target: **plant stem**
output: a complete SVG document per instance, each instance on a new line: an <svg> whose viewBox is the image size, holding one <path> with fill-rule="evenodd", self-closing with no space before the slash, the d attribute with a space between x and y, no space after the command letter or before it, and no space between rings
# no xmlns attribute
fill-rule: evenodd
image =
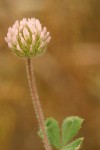
<svg viewBox="0 0 100 150"><path fill-rule="evenodd" d="M34 75L32 68L32 62L30 58L27 58L27 64L26 62L27 68L27 73L29 85L32 99L33 104L35 111L39 126L41 128L43 135L43 139L45 150L52 150L50 145L48 139L45 127L45 121L43 113L39 99L39 98L36 87Z"/></svg>

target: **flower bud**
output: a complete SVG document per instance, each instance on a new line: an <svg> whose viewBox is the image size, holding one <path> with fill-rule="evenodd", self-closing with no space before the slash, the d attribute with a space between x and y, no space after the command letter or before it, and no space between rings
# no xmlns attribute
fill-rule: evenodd
<svg viewBox="0 0 100 150"><path fill-rule="evenodd" d="M22 57L26 57L37 56L44 53L46 50L49 43L51 39L50 33L48 32L47 31L46 27L41 28L43 27L42 26L39 20L34 18L28 19L24 18L24 19L20 21L16 21L14 25L8 29L7 37L5 37L5 41L7 42L9 47L12 51L14 53L18 56Z"/></svg>

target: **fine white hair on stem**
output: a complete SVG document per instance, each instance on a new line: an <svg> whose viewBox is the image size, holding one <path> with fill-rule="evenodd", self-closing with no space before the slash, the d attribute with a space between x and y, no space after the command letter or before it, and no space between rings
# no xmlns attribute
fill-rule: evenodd
<svg viewBox="0 0 100 150"><path fill-rule="evenodd" d="M28 58L26 63L27 67L27 71L28 81L30 89L31 95L32 100L36 115L38 121L39 127L42 131L43 135L43 139L45 150L52 150L52 149L49 142L46 129L45 126L45 120L43 112L39 98L37 91L37 88L36 87L34 73L32 67L32 62L30 58Z"/></svg>

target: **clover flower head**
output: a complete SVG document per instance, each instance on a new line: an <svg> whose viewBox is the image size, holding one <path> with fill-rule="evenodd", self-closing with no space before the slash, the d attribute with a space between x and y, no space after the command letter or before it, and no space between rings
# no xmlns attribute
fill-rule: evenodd
<svg viewBox="0 0 100 150"><path fill-rule="evenodd" d="M47 31L46 27L41 28L43 27L42 26L39 20L34 18L29 19L24 18L24 19L20 21L16 21L14 25L8 29L8 32L6 38L5 36L5 40L8 44L9 48L11 48L13 52L17 55L21 57L27 57L36 56L41 54L45 52L49 43L51 39L50 33Z"/></svg>

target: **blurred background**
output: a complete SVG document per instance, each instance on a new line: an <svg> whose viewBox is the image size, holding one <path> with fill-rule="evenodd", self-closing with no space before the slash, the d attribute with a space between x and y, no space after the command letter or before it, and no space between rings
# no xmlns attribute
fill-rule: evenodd
<svg viewBox="0 0 100 150"><path fill-rule="evenodd" d="M36 17L42 22L43 26L46 26L51 33L52 39L47 52L44 56L33 59L33 64L36 78L37 86L43 109L44 109L45 117L49 117L51 116L55 118L59 121L60 125L65 117L73 115L77 115L83 117L85 120L82 128L78 136L82 136L86 138L81 150L100 150L100 0L0 0L0 150L43 150L42 140L38 137L37 132L38 128L37 123L31 100L28 86L27 82L25 60L15 57L11 52L7 46L4 40L9 26L11 26L17 19L20 20L24 17Z"/></svg>

